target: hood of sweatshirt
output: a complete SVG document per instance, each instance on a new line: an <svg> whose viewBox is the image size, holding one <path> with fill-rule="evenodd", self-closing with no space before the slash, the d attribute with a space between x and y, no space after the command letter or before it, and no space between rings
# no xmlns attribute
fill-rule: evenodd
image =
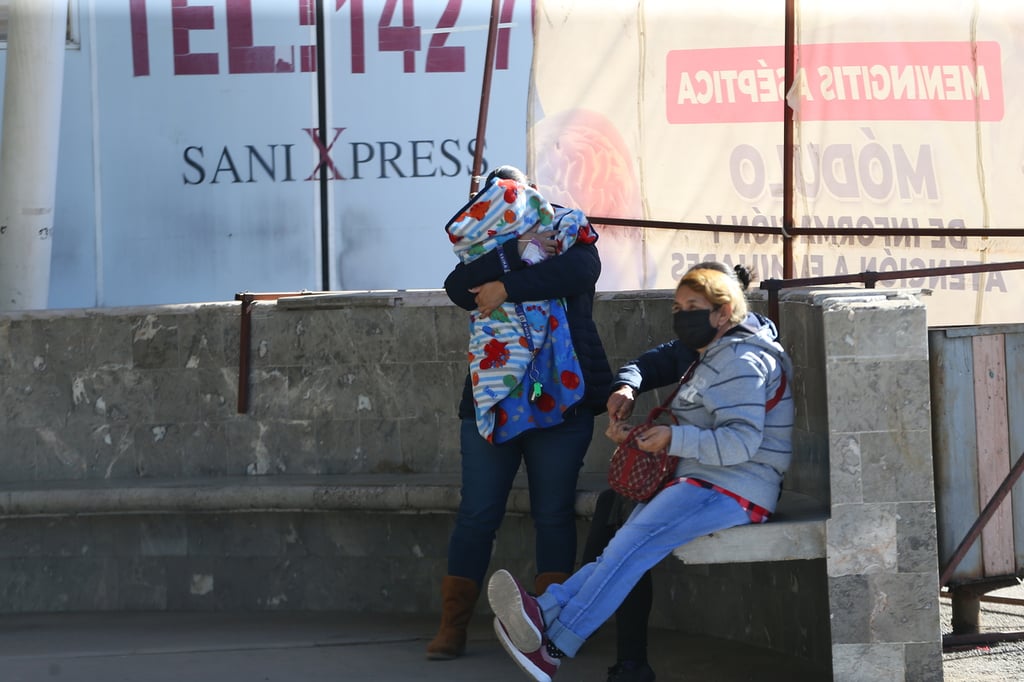
<svg viewBox="0 0 1024 682"><path fill-rule="evenodd" d="M793 370L790 358L778 340L779 335L777 327L768 317L755 313L749 313L747 317L706 348L701 358L701 362L710 362L713 357L736 344L747 344L758 348L772 355L778 359L788 377L792 377Z"/></svg>

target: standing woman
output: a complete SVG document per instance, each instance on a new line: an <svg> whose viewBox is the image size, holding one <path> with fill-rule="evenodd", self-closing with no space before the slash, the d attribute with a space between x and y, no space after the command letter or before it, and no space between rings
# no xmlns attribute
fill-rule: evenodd
<svg viewBox="0 0 1024 682"><path fill-rule="evenodd" d="M728 527L766 521L774 510L792 454L793 401L785 378L792 375L790 360L770 329L747 315L747 303L738 280L718 269L706 268L690 270L678 284L673 303L673 327L681 343L699 353L699 360L671 403L678 425L653 425L638 437L638 446L653 453L666 447L670 455L679 456L674 479L648 502L637 506L598 559L584 566L561 585L554 585L537 599L526 593L506 570L496 572L489 581L488 598L496 615L495 631L507 652L534 681L550 682L563 656L573 657L583 644L615 611L643 574L676 548L696 538ZM606 434L617 443L625 439L631 425L612 418Z"/></svg>
<svg viewBox="0 0 1024 682"><path fill-rule="evenodd" d="M508 222L520 221L526 230L490 249L477 249L472 259L459 263L444 282L449 299L471 313L472 329L516 323L521 314L538 307L531 302L550 301L552 311L563 312L574 363L580 370L581 386L573 375L569 388L576 401L564 405L548 398L560 390L549 381L524 380L522 386L532 389L534 383L543 383L543 394L527 403L515 389L495 407L498 418L489 420L478 414L474 374L467 375L459 410L462 486L460 504L449 545L447 573L441 583L442 613L439 631L426 649L429 660L453 659L465 653L468 625L486 574L496 534L505 514L507 499L521 463L525 463L535 535L536 572L532 586L539 595L551 584L566 579L575 567L577 539L575 501L578 476L593 435L594 416L603 412L611 381L611 370L592 315L594 294L601 267L596 234L580 211L551 205L530 186L521 172L505 165L490 174L481 190L449 224L449 234L459 249L453 223L464 225L475 217L485 221L493 213L501 220L483 233L499 233ZM515 414L535 410L531 428L510 432L507 441L499 438L502 427L513 424ZM569 228L575 222L576 237L562 253L557 237ZM502 353L487 357L487 371L508 356ZM560 322L547 338L565 333ZM555 420L535 411L548 412L554 403ZM503 201L510 202L500 211L492 210ZM530 247L543 253L531 258Z"/></svg>

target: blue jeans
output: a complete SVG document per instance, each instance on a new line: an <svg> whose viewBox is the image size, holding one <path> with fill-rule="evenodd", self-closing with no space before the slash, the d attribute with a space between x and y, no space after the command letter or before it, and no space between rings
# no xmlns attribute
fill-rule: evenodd
<svg viewBox="0 0 1024 682"><path fill-rule="evenodd" d="M660 491L648 504L638 505L623 526L618 530L601 555L594 561L582 567L566 583L551 585L538 600L547 626L547 637L568 656L574 656L586 639L612 615L643 574L678 547L698 537L730 527L750 523L750 518L737 501L719 492L685 483L680 483Z"/></svg>
<svg viewBox="0 0 1024 682"><path fill-rule="evenodd" d="M538 573L552 572L571 573L575 565L576 545L575 500L578 476L593 434L594 416L589 410L577 410L560 425L527 431L506 443L494 445L481 438L474 419L463 419L461 425L462 483L460 504L448 551L448 574L468 578L482 586L492 552L494 539L504 517L508 497L521 462L525 462L528 479L530 506L536 537L536 569Z"/></svg>

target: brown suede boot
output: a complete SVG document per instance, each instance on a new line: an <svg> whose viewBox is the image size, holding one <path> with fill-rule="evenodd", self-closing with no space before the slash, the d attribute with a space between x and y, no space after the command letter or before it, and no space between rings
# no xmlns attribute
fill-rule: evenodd
<svg viewBox="0 0 1024 682"><path fill-rule="evenodd" d="M566 581L571 576L567 573L555 572L546 572L537 575L535 579L534 592L535 596L540 596L545 592L549 585L556 583L560 584Z"/></svg>
<svg viewBox="0 0 1024 682"><path fill-rule="evenodd" d="M440 628L436 636L427 646L427 658L431 660L449 660L461 656L465 653L467 638L467 630L479 593L479 586L468 578L446 575L442 581L442 614Z"/></svg>

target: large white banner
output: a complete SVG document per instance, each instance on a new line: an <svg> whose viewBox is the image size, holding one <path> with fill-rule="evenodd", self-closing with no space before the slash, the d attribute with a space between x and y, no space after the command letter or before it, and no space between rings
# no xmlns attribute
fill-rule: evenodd
<svg viewBox="0 0 1024 682"><path fill-rule="evenodd" d="M784 62L784 3L738 0L708 4L689 0L643 0L633 3L557 0L538 3L530 147L531 168L551 199L576 205L592 215L778 228L774 236L627 228L604 228L602 289L672 287L687 266L708 258L753 265L762 278L782 278ZM797 227L878 228L941 228L939 236L801 237L794 239L794 277L904 270L1024 259L1024 239L963 237L957 228L1022 227L1024 207L1024 4L1007 2L965 3L954 0L838 3L827 0L801 1L796 19L796 82L789 96L795 110L795 220ZM878 287L921 287L935 292L927 300L930 325L1022 320L1024 271L881 282Z"/></svg>
<svg viewBox="0 0 1024 682"><path fill-rule="evenodd" d="M72 21L82 41L67 51L50 307L114 306L232 299L236 292L322 290L325 271L331 290L438 288L457 260L442 226L469 196L491 3L465 0L324 0L323 54L319 56L315 0L72 0ZM526 106L533 40L531 0L501 0L483 169L503 163L525 166ZM319 132L318 56L324 60L324 138Z"/></svg>
<svg viewBox="0 0 1024 682"><path fill-rule="evenodd" d="M442 227L468 196L479 110L491 2L462 0L330 0L323 2L323 54L319 54L315 0L71 0L72 43L66 53L50 307L112 306L228 299L242 291L335 290L437 288L456 261ZM599 216L770 227L772 235L606 227L602 229L603 289L671 288L687 266L708 258L752 264L762 278L782 277L784 2L729 0L710 4L693 0L501 0L483 166L526 165L549 198ZM899 270L1024 259L1024 239L964 237L959 228L1022 227L1024 201L1024 2L800 0L796 19L795 156L795 223L801 227L939 229L938 236L798 237L792 241L796 277ZM881 282L880 287L926 287L931 324L1021 321L1024 271Z"/></svg>

